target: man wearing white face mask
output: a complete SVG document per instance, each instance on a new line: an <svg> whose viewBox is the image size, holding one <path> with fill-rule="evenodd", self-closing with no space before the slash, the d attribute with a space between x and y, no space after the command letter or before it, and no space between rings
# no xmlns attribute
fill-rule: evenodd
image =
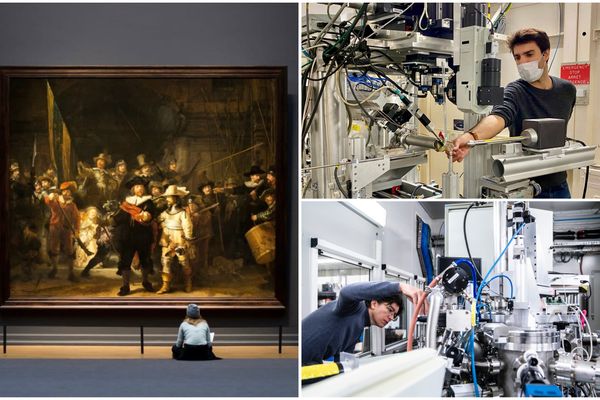
<svg viewBox="0 0 600 400"><path fill-rule="evenodd" d="M470 149L467 143L471 140L479 140L492 138L502 131L505 127L509 128L510 136L518 136L522 130L522 123L523 119L540 118L556 118L563 119L568 122L572 113L576 98L576 87L568 81L549 75L548 66L550 55L550 42L547 34L543 31L532 28L528 28L517 31L508 40L509 47L517 64L517 68L521 79L508 84L504 91L504 100L502 105L494 106L490 115L486 116L475 126L455 140L452 152L453 160L461 162L468 154ZM543 191L535 197L542 198L571 198L566 178L566 171L533 178L541 187Z"/></svg>

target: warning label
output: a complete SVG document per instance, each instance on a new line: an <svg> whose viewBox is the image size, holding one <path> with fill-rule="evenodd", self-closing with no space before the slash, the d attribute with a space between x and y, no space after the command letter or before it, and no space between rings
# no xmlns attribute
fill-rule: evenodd
<svg viewBox="0 0 600 400"><path fill-rule="evenodd" d="M590 85L590 64L563 64L561 67L561 78L568 80L575 85Z"/></svg>

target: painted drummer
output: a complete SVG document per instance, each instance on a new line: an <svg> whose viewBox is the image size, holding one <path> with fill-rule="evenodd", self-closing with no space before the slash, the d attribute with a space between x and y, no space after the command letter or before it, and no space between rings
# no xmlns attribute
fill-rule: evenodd
<svg viewBox="0 0 600 400"><path fill-rule="evenodd" d="M261 196L261 200L267 205L267 209L256 214L251 215L251 219L254 223L259 224L265 222L274 220L275 216L275 210L276 204L275 193L273 189L266 189Z"/></svg>
<svg viewBox="0 0 600 400"><path fill-rule="evenodd" d="M263 224L268 225L267 223L274 224L269 229L265 229L265 232L273 228L275 221L275 214L276 201L274 189L267 189L261 194L261 199L268 207L267 209L256 214L251 215L251 219L256 225ZM274 280L274 236L271 241L264 241L261 243L270 243L273 245L271 257L265 264L266 270L265 283L261 286L265 289L269 289L273 288ZM248 232L246 236L248 240ZM257 262L261 263L258 259ZM254 228L258 230L258 227ZM249 240L249 244L251 245Z"/></svg>

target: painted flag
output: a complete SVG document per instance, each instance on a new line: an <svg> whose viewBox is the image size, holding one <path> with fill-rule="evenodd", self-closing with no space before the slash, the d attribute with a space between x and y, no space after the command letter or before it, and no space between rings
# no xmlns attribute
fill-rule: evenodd
<svg viewBox="0 0 600 400"><path fill-rule="evenodd" d="M71 166L71 138L67 127L63 119L57 104L52 90L47 80L47 97L50 156L60 182L72 179Z"/></svg>

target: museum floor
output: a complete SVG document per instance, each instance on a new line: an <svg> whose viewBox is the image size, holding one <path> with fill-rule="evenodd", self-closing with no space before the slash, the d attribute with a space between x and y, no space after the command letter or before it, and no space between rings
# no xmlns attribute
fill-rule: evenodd
<svg viewBox="0 0 600 400"><path fill-rule="evenodd" d="M38 345L34 346L9 344L6 354L0 353L0 358L11 358L66 359L171 359L171 348L167 346L145 346L144 354L140 354L140 346L70 346ZM278 346L215 346L214 351L216 355L225 359L289 359L298 357L298 346L282 346L282 354L278 354Z"/></svg>
<svg viewBox="0 0 600 400"><path fill-rule="evenodd" d="M14 345L8 347L8 352L0 356L0 397L170 397L298 397L298 370L297 347L283 347L283 354L278 354L277 346L215 346L215 354L223 358L222 360L189 362L170 360L170 348L163 346L146 346L144 355L140 354L140 347L126 346L26 346Z"/></svg>

